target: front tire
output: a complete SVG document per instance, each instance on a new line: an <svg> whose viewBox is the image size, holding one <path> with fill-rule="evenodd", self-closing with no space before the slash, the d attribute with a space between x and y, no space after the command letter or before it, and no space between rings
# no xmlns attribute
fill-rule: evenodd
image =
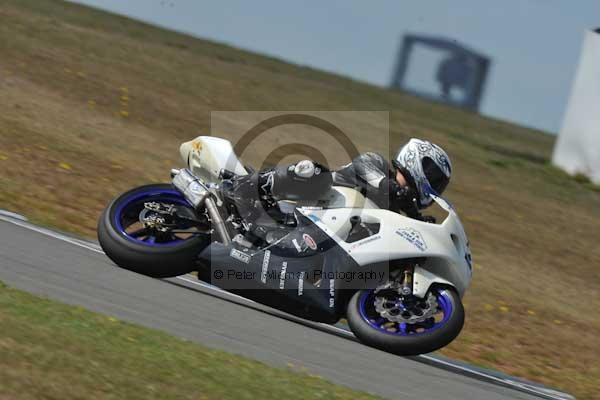
<svg viewBox="0 0 600 400"><path fill-rule="evenodd" d="M356 292L348 303L347 312L347 319L351 330L362 343L388 352L404 356L417 355L432 352L445 346L454 340L460 332L464 323L464 309L461 301L456 291L450 288L435 288L431 291L436 297L441 311L445 315L438 321L431 321L426 325L421 326L417 329L407 324L392 323L377 315L373 311L371 300L373 296L373 290L363 290Z"/></svg>
<svg viewBox="0 0 600 400"><path fill-rule="evenodd" d="M185 274L197 269L196 258L203 248L210 243L210 235L205 233L195 233L183 238L175 236L154 238L150 234L138 238L129 233L125 226L134 223L139 213L144 212L144 203L151 202L160 202L166 204L174 204L185 212L194 213L193 208L185 200L180 193L169 184L153 184L135 188L121 195L112 201L104 211L100 218L97 232L100 245L108 257L120 267L141 274L157 278L173 277Z"/></svg>

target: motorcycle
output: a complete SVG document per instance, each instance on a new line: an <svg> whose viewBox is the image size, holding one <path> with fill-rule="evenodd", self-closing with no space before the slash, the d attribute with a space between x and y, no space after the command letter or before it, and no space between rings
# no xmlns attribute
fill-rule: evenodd
<svg viewBox="0 0 600 400"><path fill-rule="evenodd" d="M171 277L197 271L198 279L291 314L314 321L333 324L345 317L351 330L362 343L394 354L415 355L433 351L447 345L458 336L464 324L464 309L461 300L471 281L472 267L469 243L457 213L448 201L432 193L433 200L447 215L441 223L421 221L378 207L354 188L333 185L326 195L316 201L281 200L279 206L291 210L292 223L271 225L264 240L249 239L250 223L242 219L223 189L231 181L231 177L248 175L249 171L236 156L229 141L215 137L202 136L181 145L180 153L188 168L171 170L171 184L151 184L132 189L114 199L103 212L98 225L99 242L107 256L120 267L155 278Z"/></svg>

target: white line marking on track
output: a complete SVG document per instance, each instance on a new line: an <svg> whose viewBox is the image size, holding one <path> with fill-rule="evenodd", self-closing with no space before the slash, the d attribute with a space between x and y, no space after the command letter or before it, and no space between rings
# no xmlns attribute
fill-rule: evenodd
<svg viewBox="0 0 600 400"><path fill-rule="evenodd" d="M194 285L200 286L210 290L225 294L230 297L237 298L246 302L251 303L258 304L254 301L239 295L232 293L226 291L222 289L207 283L201 281L192 275L188 275L178 276L176 278ZM194 279L190 279L190 277Z"/></svg>
<svg viewBox="0 0 600 400"><path fill-rule="evenodd" d="M477 376L489 381L496 382L504 386L511 387L532 394L554 400L575 400L574 396L547 388L540 388L517 381L501 378L460 365L433 357L428 355L419 355L417 357L439 365L462 371L472 376ZM95 243L70 237L64 234L34 225L28 222L25 217L2 210L0 210L0 221L4 221L24 228L89 250L101 254L105 254L103 250ZM225 296L241 300L249 304L259 304L254 301L226 291L222 289L198 280L192 275L183 275L175 278L187 283L199 286L211 291L217 292ZM320 330L343 336L355 340L356 339L352 332L329 324L311 322L311 325L321 328ZM302 320L301 318L292 316L294 320ZM269 314L276 316L274 312Z"/></svg>
<svg viewBox="0 0 600 400"><path fill-rule="evenodd" d="M22 215L8 211L4 210L0 210L0 215L24 221L27 221L27 218Z"/></svg>

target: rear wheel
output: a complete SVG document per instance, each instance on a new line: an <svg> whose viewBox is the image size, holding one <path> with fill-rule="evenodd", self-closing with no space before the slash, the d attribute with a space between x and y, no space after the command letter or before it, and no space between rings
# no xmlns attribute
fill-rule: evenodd
<svg viewBox="0 0 600 400"><path fill-rule="evenodd" d="M181 275L197 269L196 258L200 251L210 243L210 226L206 215L197 215L193 208L178 191L168 184L155 184L138 187L127 192L112 201L102 214L98 227L98 238L101 246L109 258L122 268L153 277L169 277Z"/></svg>
<svg viewBox="0 0 600 400"><path fill-rule="evenodd" d="M378 348L391 353L402 355L415 355L431 352L447 345L458 336L464 323L464 310L459 296L452 288L434 287L423 300L412 296L389 295L383 296L374 290L362 290L354 294L348 305L347 312L347 317L350 328L360 341L370 346Z"/></svg>

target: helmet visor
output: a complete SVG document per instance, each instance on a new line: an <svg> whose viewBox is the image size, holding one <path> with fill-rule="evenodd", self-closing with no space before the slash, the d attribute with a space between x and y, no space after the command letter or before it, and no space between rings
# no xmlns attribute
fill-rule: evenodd
<svg viewBox="0 0 600 400"><path fill-rule="evenodd" d="M428 181L432 189L438 194L442 194L449 182L449 178L439 167L432 159L428 157L424 157L422 162L424 174Z"/></svg>

